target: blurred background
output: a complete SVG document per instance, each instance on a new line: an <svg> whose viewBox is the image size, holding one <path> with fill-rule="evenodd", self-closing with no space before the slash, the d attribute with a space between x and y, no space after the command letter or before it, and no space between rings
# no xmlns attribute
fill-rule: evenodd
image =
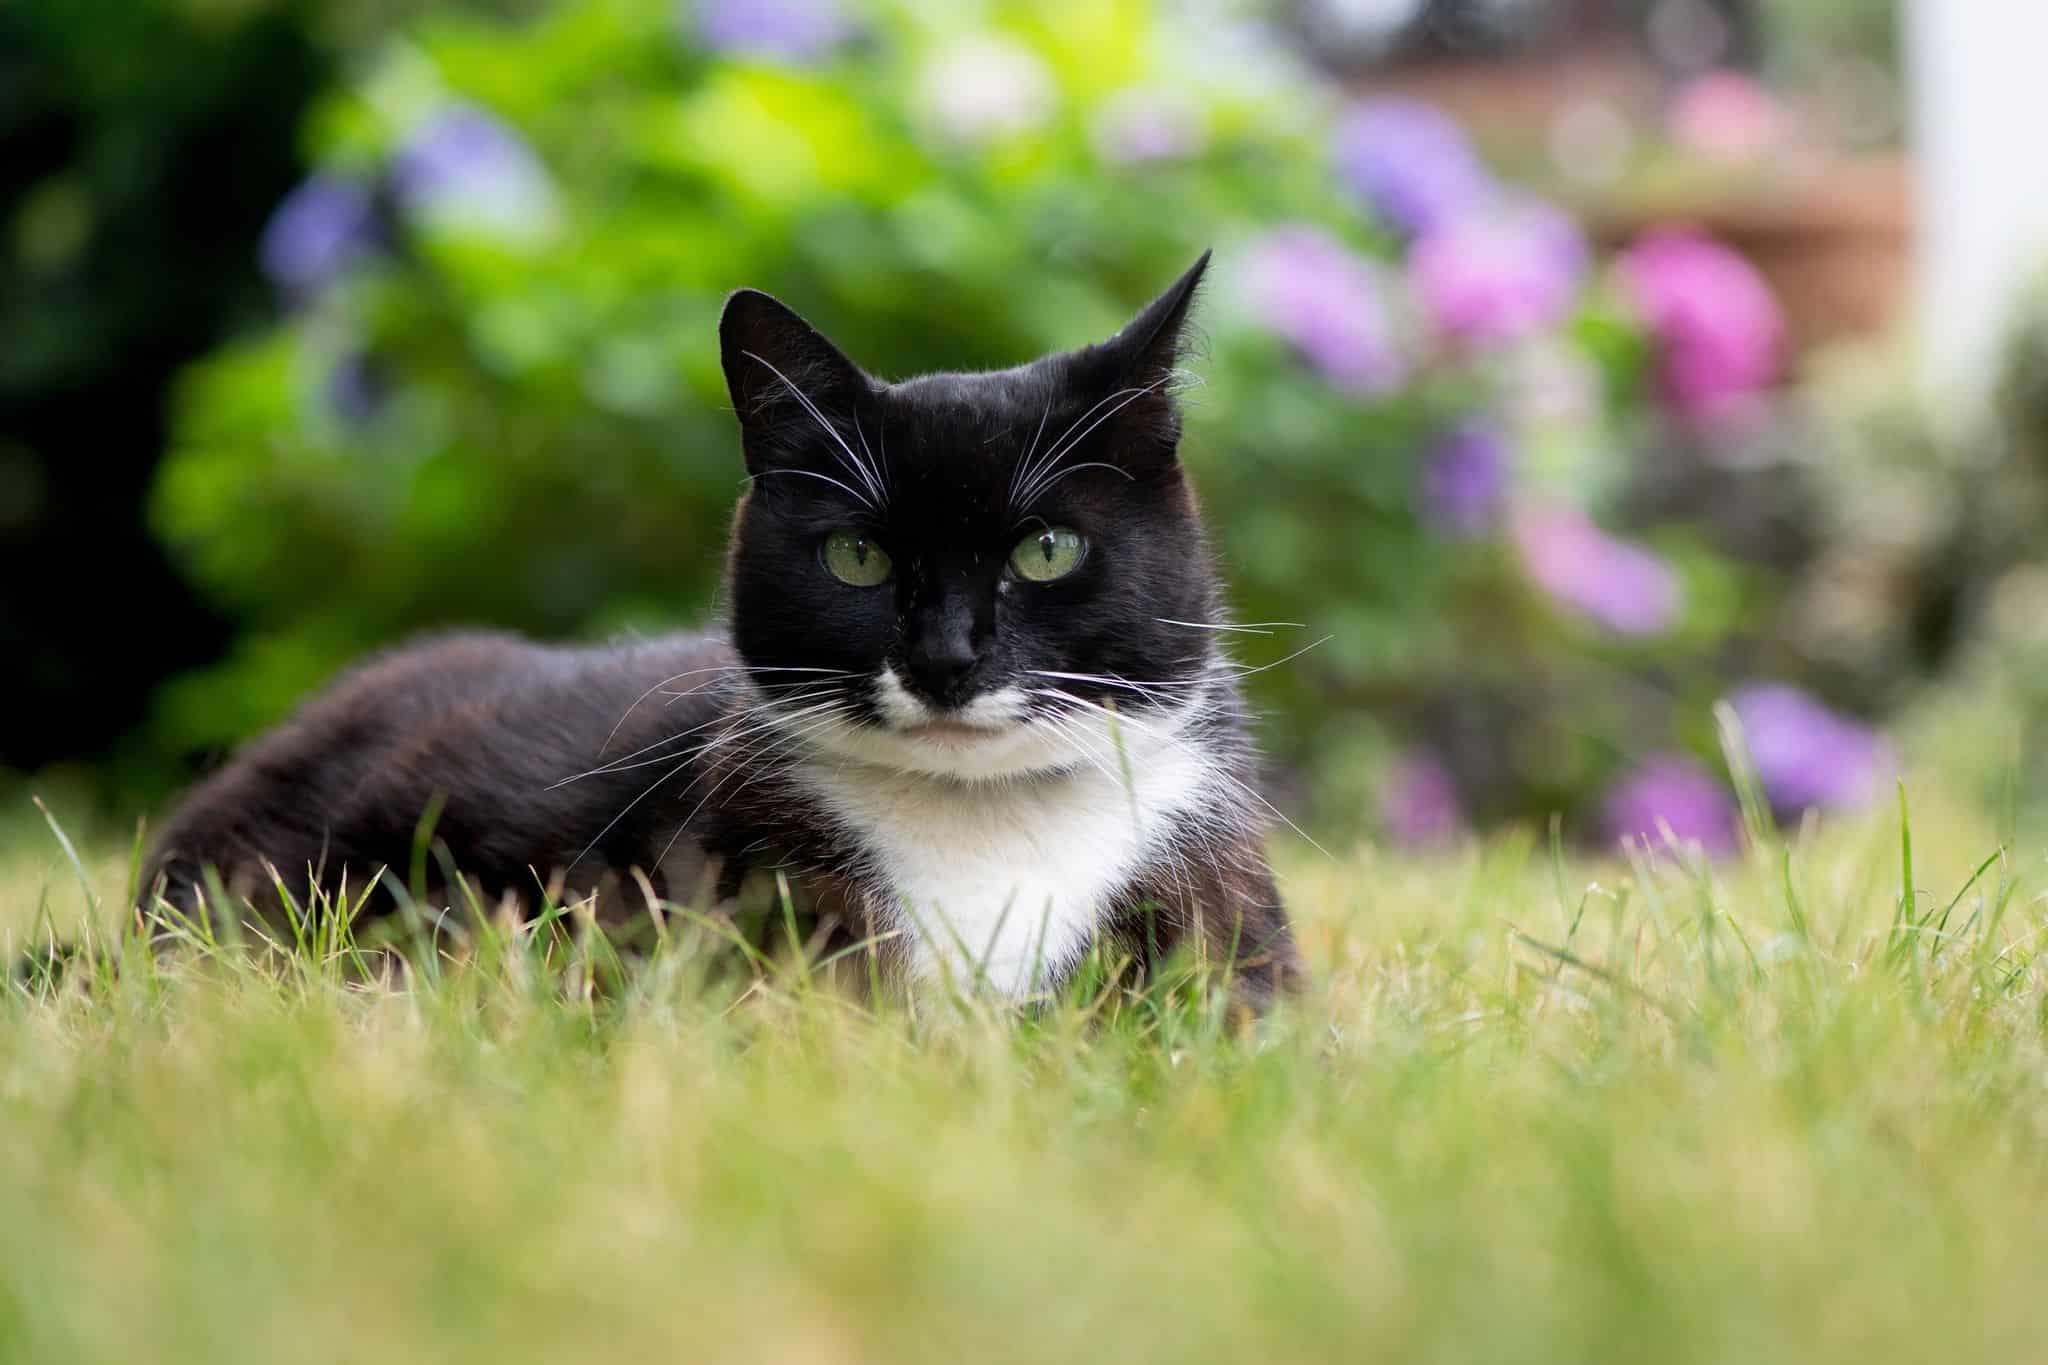
<svg viewBox="0 0 2048 1365"><path fill-rule="evenodd" d="M1206 497L1242 620L1303 623L1242 638L1282 803L1318 828L1426 846L1508 822L1548 823L1588 845L1669 828L1714 850L1733 848L1737 815L1722 730L1741 729L1766 800L1784 820L1879 800L1925 744L2015 809L2040 804L2027 717L2048 703L2048 313L2030 282L2048 252L2048 189L2030 141L2048 113L2024 58L2048 42L2048 19L1925 0L1114 0L1029 4L913 0L15 0L0 11L0 820L25 830L34 789L76 822L123 828L364 650L455 621L590 639L696 624L708 613L740 467L713 337L722 296L743 283L777 292L879 373L1008 364L1105 336L1207 245L1217 249L1185 455Z"/></svg>

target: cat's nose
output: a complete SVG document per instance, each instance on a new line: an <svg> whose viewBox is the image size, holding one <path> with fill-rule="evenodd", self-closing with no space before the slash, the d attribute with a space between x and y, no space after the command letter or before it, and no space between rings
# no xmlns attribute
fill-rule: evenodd
<svg viewBox="0 0 2048 1365"><path fill-rule="evenodd" d="M907 660L908 670L918 691L940 705L953 705L962 702L969 678L980 659L972 635L971 623L963 617L947 615L926 622L910 645Z"/></svg>
<svg viewBox="0 0 2048 1365"><path fill-rule="evenodd" d="M913 681L920 692L940 705L953 705L961 702L969 677L979 659L964 638L921 639L910 651L908 662Z"/></svg>

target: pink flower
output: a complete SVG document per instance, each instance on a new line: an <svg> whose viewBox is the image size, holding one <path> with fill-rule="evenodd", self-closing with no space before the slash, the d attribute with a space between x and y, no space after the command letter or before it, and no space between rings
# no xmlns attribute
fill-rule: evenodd
<svg viewBox="0 0 2048 1365"><path fill-rule="evenodd" d="M1781 137L1785 124L1783 108L1765 87L1744 73L1723 69L1709 72L1691 81L1678 94L1667 117L1671 136L1678 145L1707 158L1725 162L1755 161Z"/></svg>
<svg viewBox="0 0 2048 1365"><path fill-rule="evenodd" d="M1526 511L1513 520L1513 537L1529 578L1554 599L1618 634L1641 636L1662 634L1674 625L1683 605L1681 588L1675 573L1660 557L1640 545L1610 537L1575 510L1557 507Z"/></svg>
<svg viewBox="0 0 2048 1365"><path fill-rule="evenodd" d="M1778 303L1759 273L1739 254L1696 232L1667 228L1644 237L1625 252L1615 266L1620 289L1654 335L1660 354L1658 383L1663 397L1679 414L1698 419L1723 415L1778 378L1785 339L1785 322Z"/></svg>
<svg viewBox="0 0 2048 1365"><path fill-rule="evenodd" d="M1465 816L1451 774L1435 756L1420 751L1403 756L1391 767L1382 786L1379 803L1381 824L1390 840L1403 847L1417 849L1440 847L1453 841L1465 826Z"/></svg>
<svg viewBox="0 0 2048 1365"><path fill-rule="evenodd" d="M1458 219L1420 238L1409 260L1410 284L1424 316L1439 335L1476 347L1514 341L1543 330L1562 320L1574 304L1587 267L1588 249L1572 218L1554 206L1538 201L1522 201L1482 214Z"/></svg>

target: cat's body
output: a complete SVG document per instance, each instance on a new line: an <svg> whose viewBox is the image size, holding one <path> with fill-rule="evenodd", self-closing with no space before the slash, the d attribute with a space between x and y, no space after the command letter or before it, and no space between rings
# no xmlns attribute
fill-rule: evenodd
<svg viewBox="0 0 2048 1365"><path fill-rule="evenodd" d="M911 982L979 980L1013 997L1058 984L1096 940L1118 939L1143 961L1192 941L1261 1001L1293 975L1294 949L1259 843L1264 822L1235 674L1217 646L1221 598L1177 453L1178 421L1166 383L1200 265L1110 343L1007 372L876 383L766 295L736 295L720 331L754 483L736 515L728 568L731 631L590 650L545 647L490 633L451 636L381 656L351 674L196 790L161 835L149 876L173 904L191 904L213 866L233 893L258 893L272 875L330 886L411 868L424 831L488 900L639 886L688 905L732 896L750 873L777 871L863 935L887 938L884 954Z"/></svg>

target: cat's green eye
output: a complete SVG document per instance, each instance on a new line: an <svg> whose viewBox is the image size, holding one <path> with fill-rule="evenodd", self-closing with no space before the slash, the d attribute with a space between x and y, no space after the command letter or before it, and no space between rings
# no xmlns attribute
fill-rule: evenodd
<svg viewBox="0 0 2048 1365"><path fill-rule="evenodd" d="M885 582L892 573L892 562L886 552L871 538L856 531L840 530L831 533L822 544L822 559L829 571L842 582L859 587L873 587Z"/></svg>
<svg viewBox="0 0 2048 1365"><path fill-rule="evenodd" d="M1018 576L1030 581L1044 583L1065 577L1080 564L1085 548L1085 542L1078 532L1065 528L1046 528L1027 535L1013 549L1009 563Z"/></svg>

